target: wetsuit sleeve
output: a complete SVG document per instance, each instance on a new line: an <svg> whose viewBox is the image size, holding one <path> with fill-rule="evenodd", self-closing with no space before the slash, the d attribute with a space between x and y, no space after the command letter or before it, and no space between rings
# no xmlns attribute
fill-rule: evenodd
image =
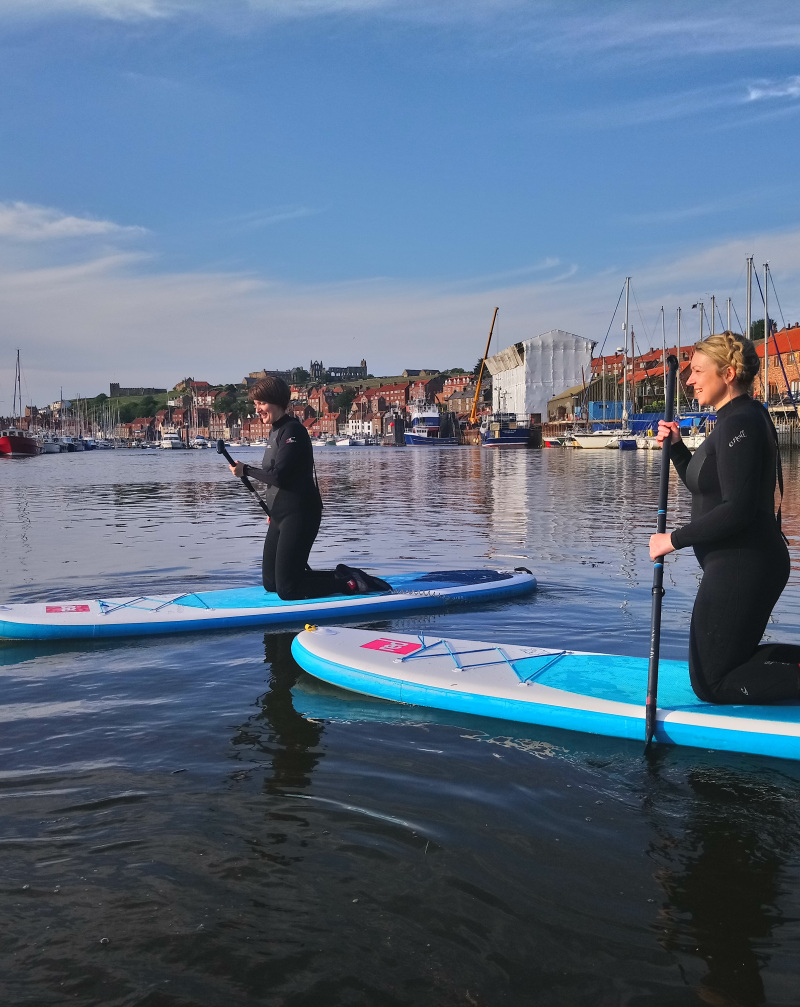
<svg viewBox="0 0 800 1007"><path fill-rule="evenodd" d="M284 428L276 445L271 464L267 469L247 465L247 477L280 489L291 489L302 477L308 465L308 456L311 449L307 433L303 427L299 429L293 424Z"/></svg>
<svg viewBox="0 0 800 1007"><path fill-rule="evenodd" d="M686 470L692 457L691 452L682 440L671 446L670 458L681 480L686 484Z"/></svg>
<svg viewBox="0 0 800 1007"><path fill-rule="evenodd" d="M769 449L766 437L766 426L760 416L735 414L731 422L727 422L719 431L720 435L716 453L717 472L719 481L721 501L707 512L671 533L672 544L677 549L692 545L712 543L740 533L751 523L757 513L765 457Z"/></svg>

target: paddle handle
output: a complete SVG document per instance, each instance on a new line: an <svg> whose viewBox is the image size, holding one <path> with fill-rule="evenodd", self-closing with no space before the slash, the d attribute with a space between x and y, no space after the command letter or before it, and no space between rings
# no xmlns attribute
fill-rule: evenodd
<svg viewBox="0 0 800 1007"><path fill-rule="evenodd" d="M652 596L651 634L645 719L645 749L649 746L655 731L656 723L658 675L662 603L664 592L663 584L664 556L654 560ZM671 453L671 435L662 442L662 452L658 499L657 534L666 532L667 507ZM674 415L674 403L678 360L673 354L667 358L667 375L665 385L665 422L672 422Z"/></svg>
<svg viewBox="0 0 800 1007"><path fill-rule="evenodd" d="M252 493L258 502L262 510L269 516L270 512L266 504L256 491L249 479L244 474L240 478L245 487ZM236 462L231 456L227 449L223 440L219 439L217 442L217 453L221 454L228 462L231 466L235 466Z"/></svg>

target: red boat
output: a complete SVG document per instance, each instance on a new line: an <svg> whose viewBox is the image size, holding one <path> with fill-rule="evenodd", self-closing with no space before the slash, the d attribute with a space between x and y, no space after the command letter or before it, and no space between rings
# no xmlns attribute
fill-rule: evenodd
<svg viewBox="0 0 800 1007"><path fill-rule="evenodd" d="M21 430L12 425L0 430L0 456L12 457L33 457L40 453L39 445L33 434L26 430ZM21 415L22 409L20 354L17 349L16 368L14 390L14 416Z"/></svg>
<svg viewBox="0 0 800 1007"><path fill-rule="evenodd" d="M39 446L34 436L27 431L19 430L13 427L0 430L0 455L10 457L31 457L39 454Z"/></svg>

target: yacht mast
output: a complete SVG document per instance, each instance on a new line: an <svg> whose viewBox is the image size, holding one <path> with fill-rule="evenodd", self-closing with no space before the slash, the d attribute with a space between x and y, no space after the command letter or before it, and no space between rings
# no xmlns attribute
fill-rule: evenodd
<svg viewBox="0 0 800 1007"><path fill-rule="evenodd" d="M742 334L749 338L751 334L752 312L752 283L753 261L753 256L747 256L746 303L746 331Z"/></svg>
<svg viewBox="0 0 800 1007"><path fill-rule="evenodd" d="M628 350L629 310L630 277L626 277L625 308L625 319L623 327L624 331L623 376L623 407L622 411L623 431L627 432L629 415L627 406L628 402L627 397Z"/></svg>
<svg viewBox="0 0 800 1007"><path fill-rule="evenodd" d="M681 308L677 307L677 356L679 361L676 385L676 399L678 411L680 413L680 376L682 368L681 363Z"/></svg>
<svg viewBox="0 0 800 1007"><path fill-rule="evenodd" d="M765 313L764 326L764 365L763 374L764 402L768 408L769 396L769 343L770 327L768 311L768 281L769 267L768 263L764 263L764 309Z"/></svg>

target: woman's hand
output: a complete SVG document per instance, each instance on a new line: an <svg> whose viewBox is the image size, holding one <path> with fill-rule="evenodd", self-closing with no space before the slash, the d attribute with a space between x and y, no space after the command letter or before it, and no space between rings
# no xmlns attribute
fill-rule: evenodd
<svg viewBox="0 0 800 1007"><path fill-rule="evenodd" d="M673 421L668 423L664 420L659 420L658 429L656 436L659 444L662 445L669 435L671 444L677 444L681 439L678 422Z"/></svg>
<svg viewBox="0 0 800 1007"><path fill-rule="evenodd" d="M672 544L670 533L657 533L650 536L649 545L650 559L655 560L666 555L676 550Z"/></svg>
<svg viewBox="0 0 800 1007"><path fill-rule="evenodd" d="M245 463L243 463L237 460L233 465L229 465L231 472L237 477L241 478L244 474Z"/></svg>

